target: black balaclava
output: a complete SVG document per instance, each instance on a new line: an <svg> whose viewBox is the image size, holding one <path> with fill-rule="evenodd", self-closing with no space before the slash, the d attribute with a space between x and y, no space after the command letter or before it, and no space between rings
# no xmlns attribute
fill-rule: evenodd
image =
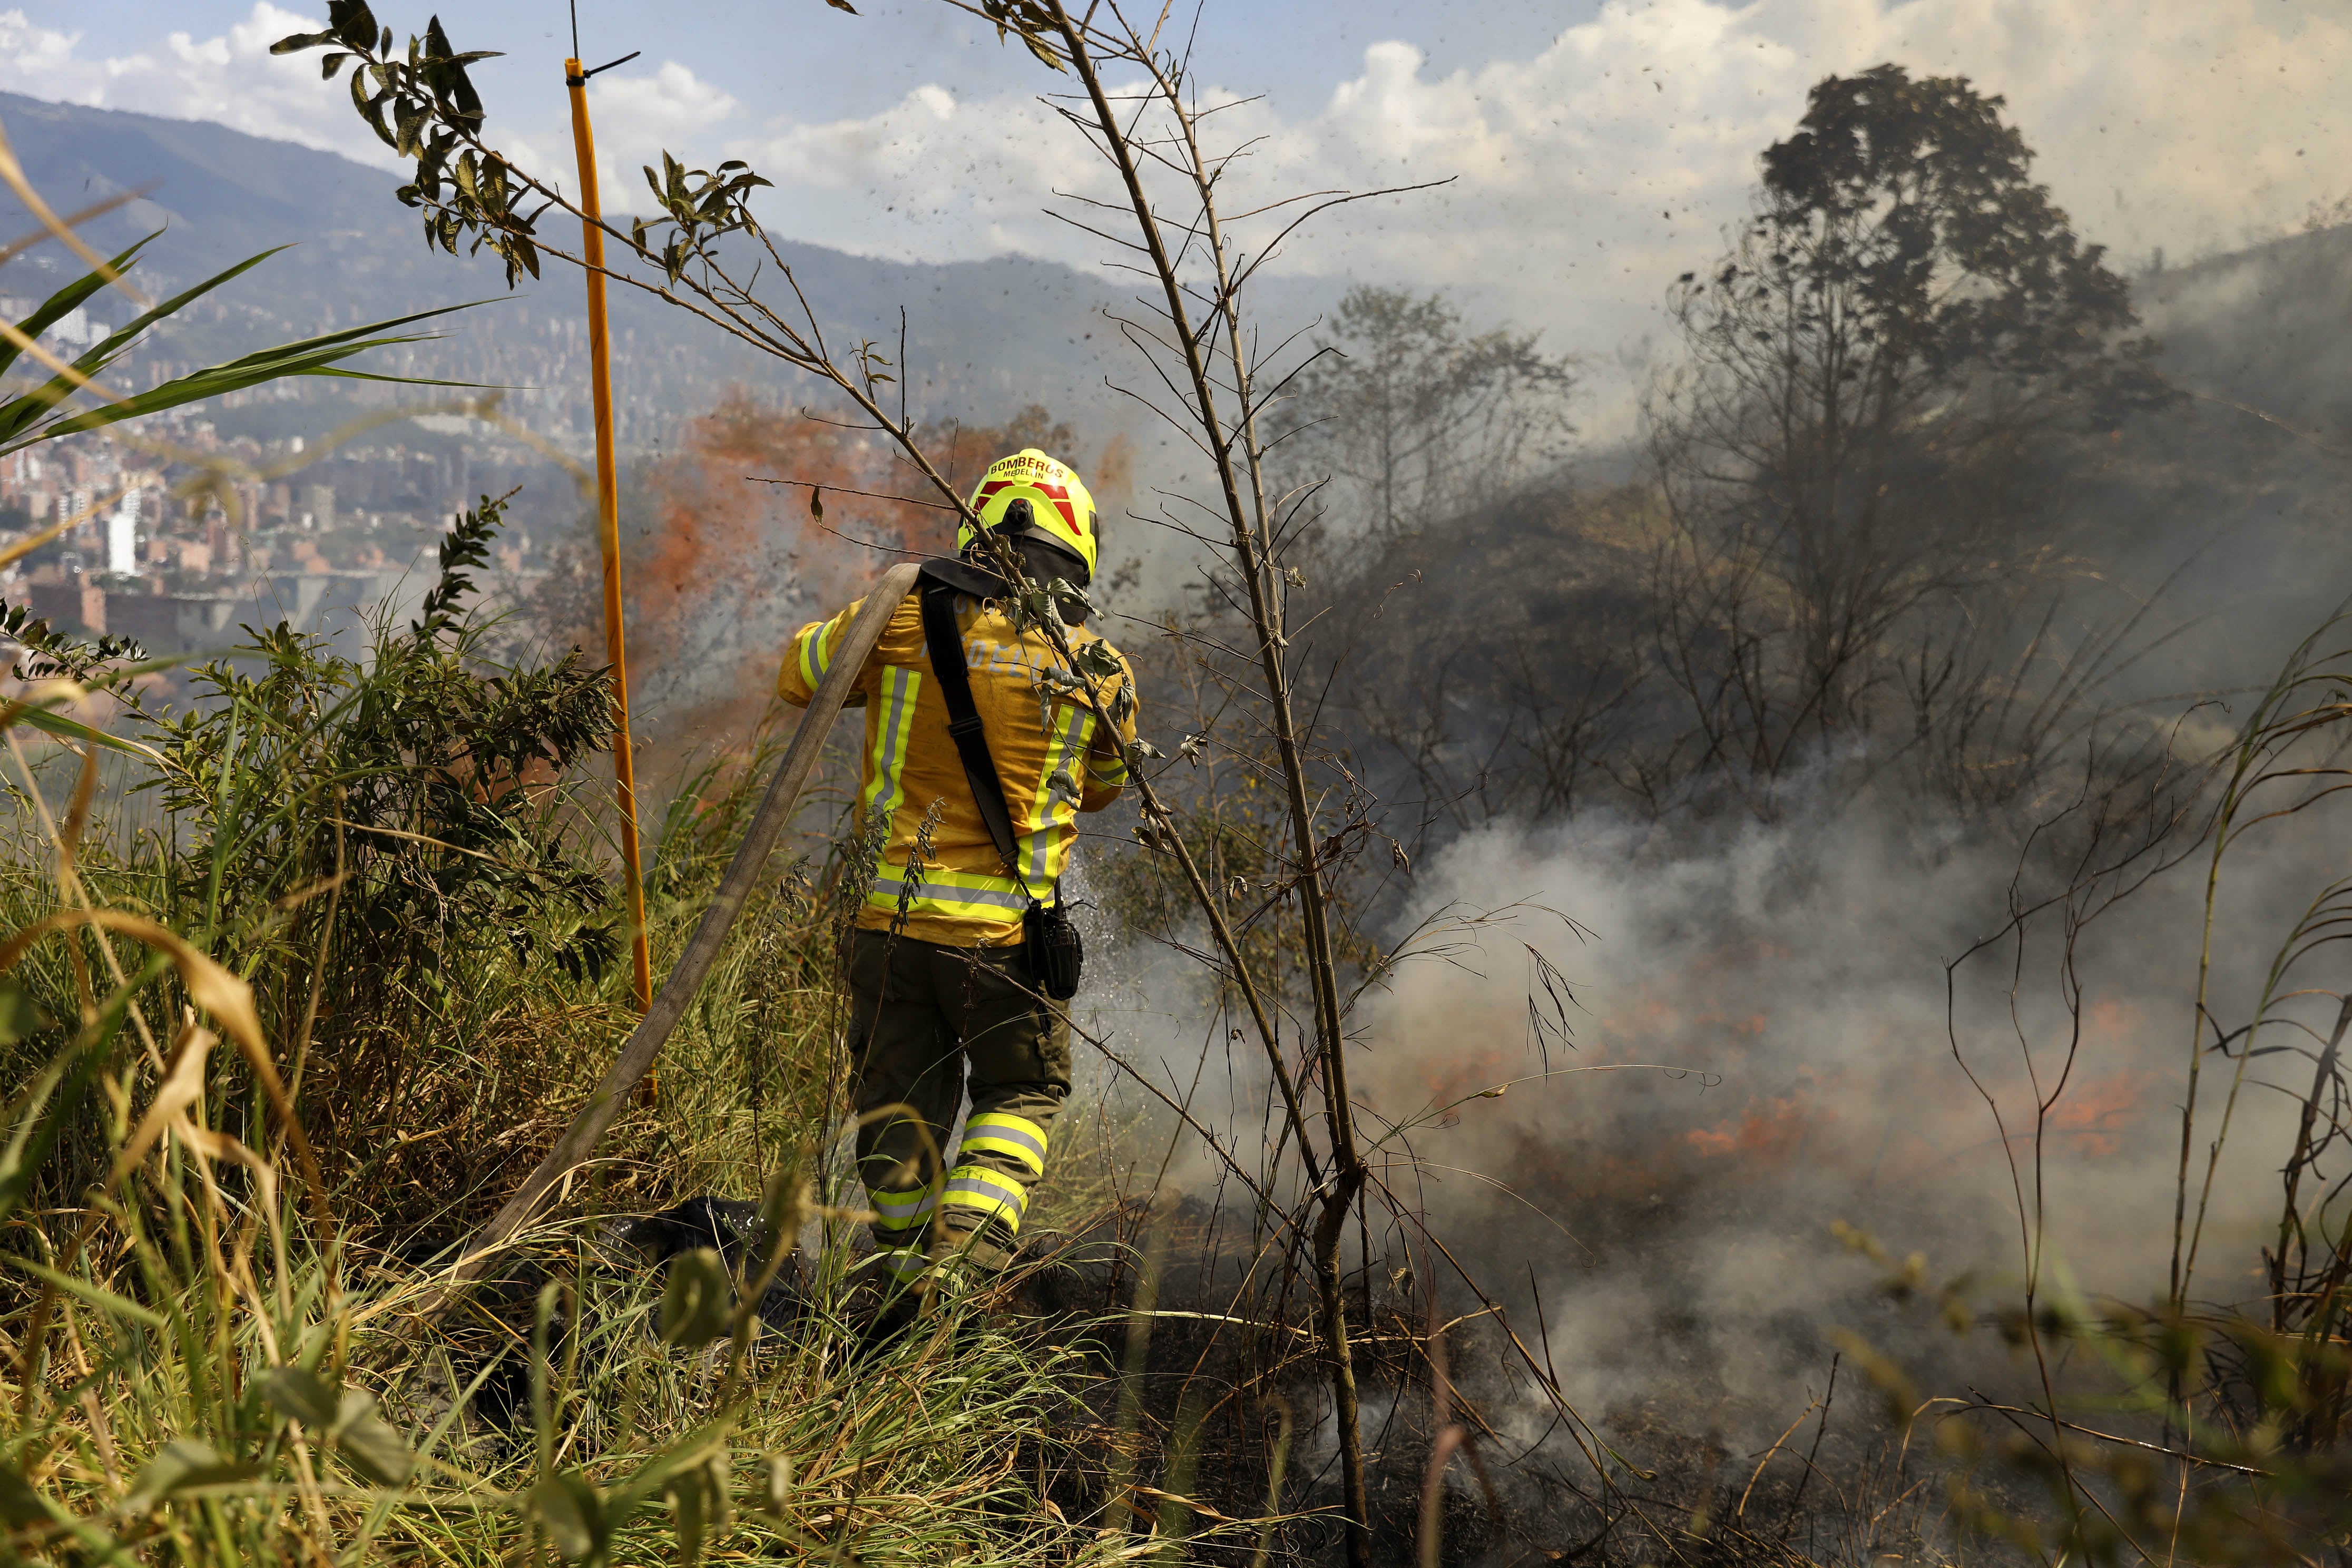
<svg viewBox="0 0 2352 1568"><path fill-rule="evenodd" d="M1053 538L1034 529L1026 500L1013 501L1004 520L991 532L1011 545L1020 562L1024 574L1044 585L1060 578L1082 589L1090 586L1091 574L1083 559ZM961 554L962 559L993 574L995 560L986 542L975 540ZM1068 596L1057 596L1056 603L1065 622L1073 626L1083 625L1087 613L1085 604Z"/></svg>

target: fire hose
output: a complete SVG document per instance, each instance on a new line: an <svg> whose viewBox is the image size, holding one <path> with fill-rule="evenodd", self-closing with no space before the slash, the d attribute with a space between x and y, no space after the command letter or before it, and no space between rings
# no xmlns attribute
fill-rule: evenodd
<svg viewBox="0 0 2352 1568"><path fill-rule="evenodd" d="M743 838L682 952L606 1073L576 1113L566 1131L494 1217L470 1240L443 1287L439 1304L488 1271L493 1258L535 1214L549 1193L584 1165L690 1005L748 899L782 831L793 816L816 758L894 611L913 587L920 566L912 562L892 566L861 605L782 755Z"/></svg>

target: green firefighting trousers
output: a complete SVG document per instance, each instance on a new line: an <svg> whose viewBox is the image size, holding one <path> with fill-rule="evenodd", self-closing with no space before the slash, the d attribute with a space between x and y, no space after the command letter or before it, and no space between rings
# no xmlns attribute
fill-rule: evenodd
<svg viewBox="0 0 2352 1568"><path fill-rule="evenodd" d="M1034 993L1022 946L963 949L861 928L851 933L850 974L858 1168L875 1214L873 1235L897 1274L910 1279L935 1255L959 1254L985 1268L1002 1268L1009 1258L1029 1196L1044 1172L1052 1122L1070 1087L1069 1023L1062 1005ZM969 1069L971 1104L960 1147L947 1145Z"/></svg>

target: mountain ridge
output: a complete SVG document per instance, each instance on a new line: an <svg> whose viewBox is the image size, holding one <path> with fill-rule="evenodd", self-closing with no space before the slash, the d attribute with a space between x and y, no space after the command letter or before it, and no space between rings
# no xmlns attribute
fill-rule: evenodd
<svg viewBox="0 0 2352 1568"><path fill-rule="evenodd" d="M201 312L173 328L191 355L246 352L257 326L295 335L470 299L509 300L530 316L577 317L576 280L560 270L509 290L495 258L438 255L426 247L416 216L395 200L398 177L331 152L253 135L217 124L0 94L0 116L28 178L53 207L67 212L152 183L153 191L84 227L92 245L110 254L161 228L140 268L142 279L183 287L267 248L290 247L221 293L219 319ZM779 237L774 246L820 312L819 324L837 341L898 342L902 306L914 396L945 404L936 415L972 419L1036 402L1087 426L1103 389L1115 335L1100 312L1123 298L1075 268L1018 255L946 264L861 256ZM730 384L789 394L810 389L809 377L625 285L612 291L615 376L651 384L641 402L674 415L713 405ZM544 368L509 361L485 343L524 335L468 321L417 360L419 373L477 380ZM47 292L79 270L76 260L53 245L25 258ZM10 293L34 292L34 280L6 280ZM639 446L658 434L642 423L631 435ZM693 364L665 363L683 350Z"/></svg>

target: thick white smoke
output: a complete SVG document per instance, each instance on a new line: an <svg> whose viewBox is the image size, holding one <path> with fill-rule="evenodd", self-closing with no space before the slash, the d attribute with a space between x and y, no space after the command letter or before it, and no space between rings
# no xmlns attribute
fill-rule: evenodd
<svg viewBox="0 0 2352 1568"><path fill-rule="evenodd" d="M2153 1301L2167 1277L2200 931L2204 862L2194 856L2084 927L2075 948L2080 1032L2063 1004L2063 952L2055 919L2039 921L2022 948L1995 942L1948 976L1947 964L2005 924L2019 848L1922 825L1917 812L1859 806L1723 827L1707 842L1670 847L1652 829L1612 819L1489 828L1463 837L1423 869L1412 921L1430 923L1419 947L1356 1007L1353 1088L1378 1143L1379 1172L1532 1337L1539 1322L1570 1398L1637 1447L1643 1433L1720 1441L1725 1458L1760 1450L1823 1385L1837 1329L1853 1330L1913 1364L1925 1386L2004 1388L2021 1371L1991 1333L1960 1342L1879 1294L1880 1271L1832 1234L1840 1220L1874 1235L1897 1257L1923 1251L1933 1280L1972 1271L1979 1310L2014 1303L2025 1258L2019 1199L2046 1225L2052 1280L2092 1296ZM1275 1126L1253 1045L1202 1027L1198 970L1131 947L1109 962L1150 1004L1099 1012L1092 1025L1248 1162ZM2262 1058L2240 1099L2199 1261L2199 1296L2240 1302L2261 1294L2259 1246L2272 1225L2294 1102L2262 1083L2308 1084L2307 1057ZM2233 860L2216 931L2216 1016L2240 1022L2277 942L2316 885L2314 827L2293 826ZM1450 1315L1476 1303L1409 1228L1374 1233L1377 1280L1392 1284L1408 1258ZM1242 1193L1162 1112L1169 1181L1213 1204ZM2234 1060L2207 1051L2192 1183L2200 1175ZM1524 1389L1507 1418L1538 1433L1550 1412ZM1953 1037L2006 1121L2014 1173L1990 1107L1954 1056Z"/></svg>
<svg viewBox="0 0 2352 1568"><path fill-rule="evenodd" d="M2161 1290L2167 1268L2200 920L2201 859L2153 882L2083 930L2074 960L2082 988L2079 1039L2065 1006L2054 921L2020 949L1997 942L1957 971L1948 1013L1947 964L2003 925L2018 852L1921 830L1888 811L1851 810L1731 828L1703 848L1661 852L1643 830L1614 822L1486 829L1457 841L1429 869L1424 913L1519 907L1504 920L1454 932L1450 954L1407 963L1365 1012L1357 1079L1367 1100L1396 1118L1551 1068L1412 1134L1416 1182L1435 1229L1498 1286L1538 1289L1570 1393L1595 1413L1652 1402L1675 1390L1717 1403L1707 1421L1730 1426L1741 1408L1777 1430L1826 1369L1832 1327L1894 1332L1870 1293L1876 1272L1831 1234L1838 1219L1873 1232L1898 1255L1922 1249L1937 1277L1971 1269L1990 1279L1983 1304L2012 1298L2024 1257L2017 1187L1991 1109L1954 1055L1953 1043L2002 1111L2031 1212L2038 1152L2052 1259L2086 1291L2144 1300ZM2250 1087L2241 1100L2206 1233L2201 1294L2228 1300L2252 1297L2262 1223L2275 1223L2277 1184L2293 1105L2277 1092ZM2284 839L2236 865L2217 935L2221 1016L2233 1019L2313 880L2309 859ZM1538 949L1573 989L1572 1047L1545 1039L1542 966ZM2197 1173L2233 1063L2208 1052ZM2305 1058L2284 1054L2255 1064L2284 1084L2309 1078ZM2036 1100L2051 1100L2036 1151Z"/></svg>

